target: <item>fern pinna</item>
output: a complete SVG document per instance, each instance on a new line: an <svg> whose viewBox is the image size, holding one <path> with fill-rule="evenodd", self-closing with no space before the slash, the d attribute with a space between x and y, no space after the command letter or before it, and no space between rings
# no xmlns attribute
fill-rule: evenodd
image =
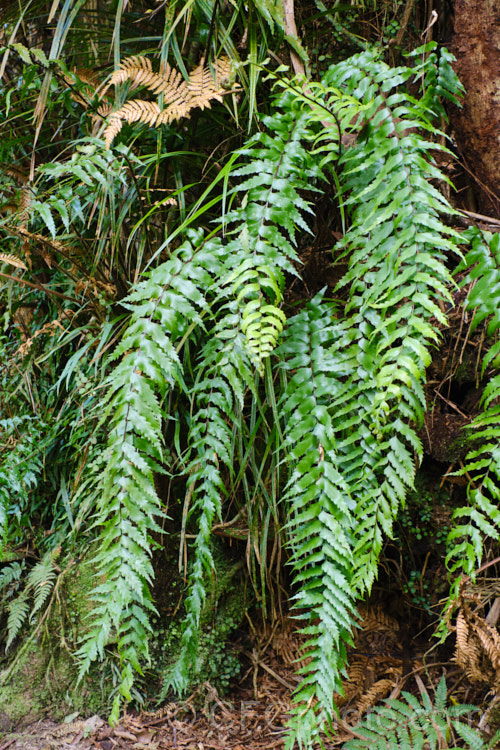
<svg viewBox="0 0 500 750"><path fill-rule="evenodd" d="M107 470L96 520L102 527L98 571L105 579L96 590L95 622L81 649L83 670L102 652L114 629L123 670L121 693L128 700L133 673L148 655L151 568L151 538L162 510L154 486L154 473L165 469L162 421L168 420L166 392L175 387L191 400L186 452L178 457L186 479L185 513L199 526L194 543L181 654L164 683L180 691L187 686L194 661L207 578L213 564L210 546L211 526L222 513L225 495L224 473L234 470L234 432L239 430L245 403L259 398L254 384L271 354L286 386L277 401L289 477L282 498L296 589L295 608L309 639L287 745L311 746L334 718L333 694L338 688L355 615L355 599L370 591L384 535L391 535L393 520L412 483L421 448L416 432L425 411L424 383L431 347L438 340L437 324L446 322L439 303L450 301L446 254L456 252L458 237L440 218L451 210L432 181L444 179L428 153L439 148L432 120L441 110L439 96L451 98L461 90L447 59L427 48L416 55L416 68L387 66L373 53L363 53L332 67L321 83L305 89L285 83L274 114L263 120L264 129L237 153L231 209L210 241L194 235L137 285L128 299L132 320L114 358L122 358L110 378L107 414L110 420ZM330 175L341 188L340 198L348 228L334 255L349 264L338 290L349 290L344 306L321 294L287 322L283 309L285 277L299 272L295 241L296 229L307 230L308 203L299 191L315 191ZM197 365L187 374L179 357L186 339L192 338ZM421 99L409 95L403 86L415 78L423 83ZM344 149L341 139L350 133L353 145Z"/></svg>

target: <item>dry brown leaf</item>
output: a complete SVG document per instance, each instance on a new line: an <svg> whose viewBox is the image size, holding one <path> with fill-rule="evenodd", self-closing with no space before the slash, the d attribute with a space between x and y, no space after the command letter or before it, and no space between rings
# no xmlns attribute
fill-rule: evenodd
<svg viewBox="0 0 500 750"><path fill-rule="evenodd" d="M0 253L0 263L6 263L15 267L23 270L27 270L26 264L20 259L16 256L9 254L4 253Z"/></svg>
<svg viewBox="0 0 500 750"><path fill-rule="evenodd" d="M387 697L395 684L395 680L387 678L385 679L379 680L361 697L356 706L361 716L370 708L374 706L380 700Z"/></svg>

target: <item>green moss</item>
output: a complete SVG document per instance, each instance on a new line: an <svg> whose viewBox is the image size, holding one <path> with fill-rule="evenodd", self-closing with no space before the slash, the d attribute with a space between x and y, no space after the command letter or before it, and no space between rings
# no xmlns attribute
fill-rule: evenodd
<svg viewBox="0 0 500 750"><path fill-rule="evenodd" d="M13 727L33 722L48 714L55 720L61 720L68 714L77 711L84 715L98 713L107 707L108 681L105 691L102 677L103 665L97 665L89 679L77 686L78 667L74 656L79 638L86 628L86 619L90 609L90 591L96 586L92 569L85 562L71 566L63 577L58 593L43 624L34 623L31 631L27 628L18 636L18 649L12 649L11 661L4 660L4 670L0 678L0 726Z"/></svg>
<svg viewBox="0 0 500 750"><path fill-rule="evenodd" d="M204 605L201 618L201 633L199 641L198 656L189 689L193 690L199 685L208 681L222 693L226 692L231 681L239 675L241 669L238 650L231 643L231 635L241 624L249 605L242 573L242 565L227 557L221 547L216 547L213 552L216 572L212 580L212 585ZM151 641L151 672L147 674L151 685L161 686L165 675L176 659L179 653L182 633L182 607L173 621L163 621L159 618L153 618L154 635Z"/></svg>

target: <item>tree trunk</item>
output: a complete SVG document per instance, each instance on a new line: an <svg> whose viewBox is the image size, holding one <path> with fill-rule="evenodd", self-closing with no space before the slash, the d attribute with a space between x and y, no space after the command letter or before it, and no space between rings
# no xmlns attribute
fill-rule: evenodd
<svg viewBox="0 0 500 750"><path fill-rule="evenodd" d="M457 144L481 190L482 210L500 210L500 23L500 0L455 0L455 31L452 49L457 59L456 69L466 89L463 110L453 119L456 129Z"/></svg>

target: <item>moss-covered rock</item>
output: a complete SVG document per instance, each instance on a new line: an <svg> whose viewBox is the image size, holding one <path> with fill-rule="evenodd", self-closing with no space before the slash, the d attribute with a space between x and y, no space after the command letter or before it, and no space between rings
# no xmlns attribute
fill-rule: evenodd
<svg viewBox="0 0 500 750"><path fill-rule="evenodd" d="M62 565L62 572L57 583L57 594L49 600L50 611L43 610L38 621L21 631L9 653L3 660L3 670L0 674L0 727L9 728L23 726L48 715L57 720L77 711L83 715L97 713L106 706L107 697L100 687L99 675L94 675L77 685L78 667L74 656L78 640L86 626L86 618L90 609L90 593L96 584L91 567L84 563L77 565L70 561L66 568Z"/></svg>

